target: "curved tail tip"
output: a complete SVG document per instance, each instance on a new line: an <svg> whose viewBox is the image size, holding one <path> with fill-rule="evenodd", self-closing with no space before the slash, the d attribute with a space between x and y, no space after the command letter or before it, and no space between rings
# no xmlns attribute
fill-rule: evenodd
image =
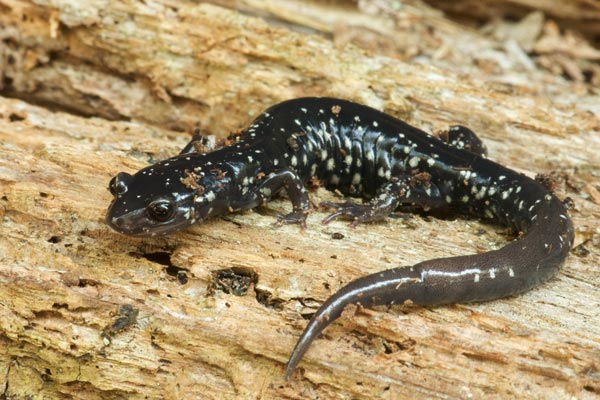
<svg viewBox="0 0 600 400"><path fill-rule="evenodd" d="M287 366L284 374L284 379L287 383L290 379L291 374L293 371L287 369Z"/></svg>
<svg viewBox="0 0 600 400"><path fill-rule="evenodd" d="M286 365L284 373L284 379L286 382L289 381L291 376L295 369L297 365L298 361L294 360L293 361L293 356L292 356Z"/></svg>

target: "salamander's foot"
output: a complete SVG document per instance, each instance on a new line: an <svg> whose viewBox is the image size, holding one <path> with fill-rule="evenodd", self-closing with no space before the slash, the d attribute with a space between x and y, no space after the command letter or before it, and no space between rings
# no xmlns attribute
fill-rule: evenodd
<svg viewBox="0 0 600 400"><path fill-rule="evenodd" d="M428 209L444 207L446 203L436 185L431 182L429 174L422 175L404 176L397 178L393 178L378 189L376 195L367 204L359 205L349 201L344 203L326 202L321 203L321 207L333 208L337 211L326 217L321 223L325 225L339 217L345 217L352 220L350 226L354 227L361 223L378 221L384 219L388 216L401 204L408 204L417 205L424 209Z"/></svg>
<svg viewBox="0 0 600 400"><path fill-rule="evenodd" d="M322 224L326 225L339 217L344 217L352 220L349 226L354 227L361 223L372 222L384 219L393 211L393 208L389 206L384 206L381 204L371 203L363 205L348 201L344 203L328 202L319 203L321 208L332 208L338 210L322 220Z"/></svg>
<svg viewBox="0 0 600 400"><path fill-rule="evenodd" d="M277 218L276 225L280 226L284 224L296 224L300 225L300 226L303 231L306 227L306 219L309 212L305 210L299 209L287 214L279 214Z"/></svg>

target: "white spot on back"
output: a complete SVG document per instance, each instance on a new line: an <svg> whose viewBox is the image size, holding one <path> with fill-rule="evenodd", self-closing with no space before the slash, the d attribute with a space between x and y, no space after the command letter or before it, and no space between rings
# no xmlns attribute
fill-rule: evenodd
<svg viewBox="0 0 600 400"><path fill-rule="evenodd" d="M344 147L348 149L350 149L352 145L350 138L346 137L344 137Z"/></svg>
<svg viewBox="0 0 600 400"><path fill-rule="evenodd" d="M487 188L486 186L482 186L479 191L476 195L477 200L478 199L482 199L485 195L487 190Z"/></svg>
<svg viewBox="0 0 600 400"><path fill-rule="evenodd" d="M335 160L332 158L327 159L326 168L328 171L332 171L334 168L335 164Z"/></svg>

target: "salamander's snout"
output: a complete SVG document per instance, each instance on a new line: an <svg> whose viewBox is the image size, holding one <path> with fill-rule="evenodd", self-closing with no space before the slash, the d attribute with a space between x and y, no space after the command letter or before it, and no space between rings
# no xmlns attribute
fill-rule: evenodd
<svg viewBox="0 0 600 400"><path fill-rule="evenodd" d="M135 191L135 188L132 189L132 184L134 179L132 175L124 172L120 172L110 180L108 187L109 190L114 197L107 212L105 220L108 225L119 232L127 234L136 234L135 223L135 217L141 214L140 209L143 209L143 205L132 203L131 190Z"/></svg>
<svg viewBox="0 0 600 400"><path fill-rule="evenodd" d="M129 173L121 172L114 176L109 183L109 190L113 196L118 197L116 196L122 195L127 192L130 184L133 178Z"/></svg>

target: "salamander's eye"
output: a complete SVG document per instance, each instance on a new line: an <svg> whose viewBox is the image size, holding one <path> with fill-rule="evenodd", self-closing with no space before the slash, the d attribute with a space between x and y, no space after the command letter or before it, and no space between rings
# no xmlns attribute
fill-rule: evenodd
<svg viewBox="0 0 600 400"><path fill-rule="evenodd" d="M168 199L162 198L157 200L152 201L147 207L147 211L150 217L155 220L159 222L163 222L169 220L172 216L174 212L175 208L173 201Z"/></svg>
<svg viewBox="0 0 600 400"><path fill-rule="evenodd" d="M113 196L121 195L127 192L128 188L127 181L131 180L131 175L122 172L118 174L112 178L109 184L109 190Z"/></svg>

